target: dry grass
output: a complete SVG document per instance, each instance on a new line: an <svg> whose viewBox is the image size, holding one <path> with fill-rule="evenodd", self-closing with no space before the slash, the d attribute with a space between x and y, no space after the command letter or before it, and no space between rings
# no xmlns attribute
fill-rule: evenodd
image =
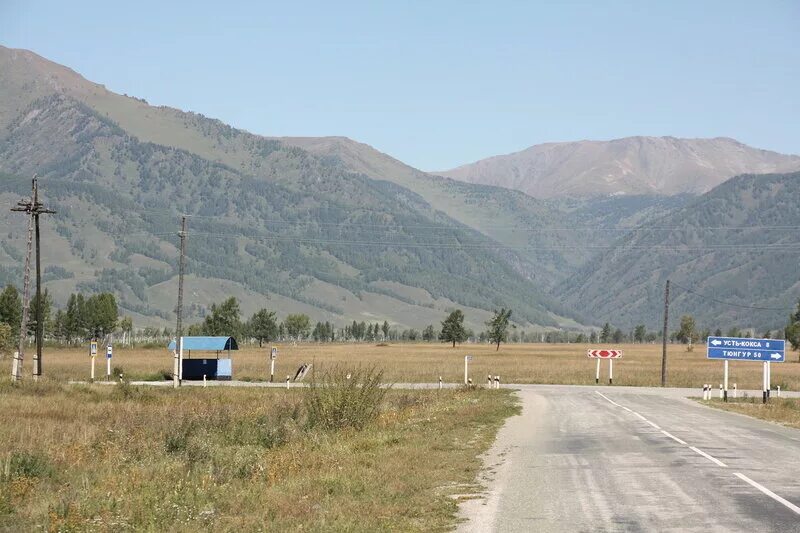
<svg viewBox="0 0 800 533"><path fill-rule="evenodd" d="M488 345L462 345L455 348L442 344L395 344L381 347L371 343L356 344L323 344L303 343L295 346L278 344L279 356L276 366L276 380L285 380L287 373L293 376L300 363L312 363L317 370L343 365L365 364L373 365L382 371L387 382L435 382L440 375L447 382L463 381L464 354L473 354L474 358L470 365L470 373L477 384L483 383L488 373L500 375L504 383L594 384L595 362L586 357L587 345L571 344L503 344L498 352ZM682 345L669 345L668 350L668 385L682 387L702 387L703 383L719 384L722 377L722 362L707 360L702 346L689 354ZM614 363L614 384L657 387L660 383L661 345L621 345L625 356ZM115 346L113 366L122 366L132 379L142 378L155 379L160 371L172 369L171 354L165 349L125 349ZM84 380L88 378L90 361L84 349L48 349L45 354L45 373L56 379ZM234 378L246 380L268 380L269 364L268 355L269 347L262 348L246 347L233 355ZM742 362L730 364L730 381L742 389L761 389L761 364ZM800 390L800 363L772 364L772 383L786 390ZM105 359L97 358L97 376L105 376ZM607 362L602 362L601 382L607 382ZM787 354L792 361L796 360L795 354Z"/></svg>
<svg viewBox="0 0 800 533"><path fill-rule="evenodd" d="M763 397L742 398L730 401L726 403L718 399L702 402L716 408L739 413L800 429L800 399L794 398L780 398L772 397L767 404L763 404Z"/></svg>
<svg viewBox="0 0 800 533"><path fill-rule="evenodd" d="M378 419L362 430L324 431L309 428L303 421L304 390L211 388L171 390L119 386L73 386L42 382L19 386L0 385L0 448L0 530L97 531L284 531L288 530L337 531L441 531L452 527L457 507L452 495L468 491L481 465L476 456L489 446L500 423L517 409L508 391L391 391Z"/></svg>

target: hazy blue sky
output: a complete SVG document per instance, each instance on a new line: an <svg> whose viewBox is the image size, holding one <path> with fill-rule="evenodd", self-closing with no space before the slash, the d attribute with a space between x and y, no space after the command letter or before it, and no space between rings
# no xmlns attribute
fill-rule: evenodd
<svg viewBox="0 0 800 533"><path fill-rule="evenodd" d="M144 1L140 2L0 0L0 44L30 49L120 93L205 114L262 135L344 135L366 143L424 170L444 169L487 156L514 151L541 142L586 139L607 139L632 135L729 136L759 147L800 154L800 1L777 1L483 2L455 1L385 2L278 2L196 1L192 2Z"/></svg>

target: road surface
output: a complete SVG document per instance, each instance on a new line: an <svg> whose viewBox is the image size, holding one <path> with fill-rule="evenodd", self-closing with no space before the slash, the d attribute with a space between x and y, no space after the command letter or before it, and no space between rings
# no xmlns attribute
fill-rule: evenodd
<svg viewBox="0 0 800 533"><path fill-rule="evenodd" d="M496 532L699 531L768 531L783 532L800 531L800 431L707 407L685 398L687 391L676 389L644 389L603 387L533 386L518 386L524 413L508 420L487 456L486 482L489 490L483 497L461 503L461 532Z"/></svg>

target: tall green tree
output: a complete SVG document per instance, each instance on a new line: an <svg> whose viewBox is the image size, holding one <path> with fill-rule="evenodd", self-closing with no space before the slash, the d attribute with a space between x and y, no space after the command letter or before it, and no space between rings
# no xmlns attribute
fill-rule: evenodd
<svg viewBox="0 0 800 533"><path fill-rule="evenodd" d="M610 325L607 321L604 325L600 334L600 342L607 343L611 340L612 330Z"/></svg>
<svg viewBox="0 0 800 533"><path fill-rule="evenodd" d="M65 315L64 326L67 340L71 342L74 339L84 339L91 335L88 331L88 327L85 310L85 300L83 295L79 293L77 294L71 294L68 300Z"/></svg>
<svg viewBox="0 0 800 533"><path fill-rule="evenodd" d="M511 309L503 309L496 311L493 316L486 324L488 328L487 337L490 343L496 344L496 351L498 351L501 342L505 342L507 338L510 319L512 313Z"/></svg>
<svg viewBox="0 0 800 533"><path fill-rule="evenodd" d="M618 328L613 332L612 337L612 341L617 344L622 342L624 339L624 334L621 329Z"/></svg>
<svg viewBox="0 0 800 533"><path fill-rule="evenodd" d="M697 332L694 318L689 314L681 316L680 321L680 327L676 335L676 339L680 342L686 344L690 342L694 342L697 338Z"/></svg>
<svg viewBox="0 0 800 533"><path fill-rule="evenodd" d="M287 334L294 339L302 338L308 336L311 330L310 327L310 316L303 314L289 314L284 321L284 326L285 324Z"/></svg>
<svg viewBox="0 0 800 533"><path fill-rule="evenodd" d="M457 343L461 343L467 339L467 333L463 325L464 319L464 313L460 310L455 310L441 323L442 327L439 337L440 341L452 343L453 349Z"/></svg>
<svg viewBox="0 0 800 533"><path fill-rule="evenodd" d="M14 339L18 335L22 317L22 304L19 292L15 286L8 284L0 294L0 323L4 323L10 326Z"/></svg>
<svg viewBox="0 0 800 533"><path fill-rule="evenodd" d="M422 331L422 339L429 342L435 340L437 336L436 332L433 325L429 325Z"/></svg>
<svg viewBox="0 0 800 533"><path fill-rule="evenodd" d="M46 287L42 294L42 319L44 336L51 329L52 325L51 321L52 303L52 299ZM36 331L36 318L39 305L38 298L34 296L31 301L30 312L30 319L27 328L29 335L34 335Z"/></svg>
<svg viewBox="0 0 800 533"><path fill-rule="evenodd" d="M11 354L14 348L14 336L12 329L10 325L6 323L0 322L0 357L4 357Z"/></svg>
<svg viewBox="0 0 800 533"><path fill-rule="evenodd" d="M101 293L92 296L85 301L84 308L85 321L90 334L101 337L111 333L116 329L118 318L118 309L115 297L110 293Z"/></svg>
<svg viewBox="0 0 800 533"><path fill-rule="evenodd" d="M240 309L238 300L234 297L231 297L220 304L212 304L210 310L210 314L205 317L202 328L205 335L214 336L240 336L243 326L240 317Z"/></svg>
<svg viewBox="0 0 800 533"><path fill-rule="evenodd" d="M248 336L255 338L258 342L261 348L264 341L269 342L277 338L278 332L278 326L275 313L266 309L261 309L252 315L248 321L247 326Z"/></svg>
<svg viewBox="0 0 800 533"><path fill-rule="evenodd" d="M388 339L389 335L389 325L388 321L384 321L382 328L383 336L385 340Z"/></svg>
<svg viewBox="0 0 800 533"><path fill-rule="evenodd" d="M646 329L645 325L641 324L634 327L634 342L643 343L646 335Z"/></svg>

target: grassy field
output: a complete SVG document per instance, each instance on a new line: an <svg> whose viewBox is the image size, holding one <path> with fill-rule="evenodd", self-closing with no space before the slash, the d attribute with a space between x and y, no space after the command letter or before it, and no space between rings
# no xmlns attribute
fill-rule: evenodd
<svg viewBox="0 0 800 533"><path fill-rule="evenodd" d="M474 492L476 475L482 464L476 457L490 445L501 422L518 409L509 391L464 390L389 392L378 416L363 429L325 430L308 424L310 410L304 399L310 389L191 388L177 391L125 386L69 385L44 381L14 386L5 381L0 390L0 530L19 531L288 531L443 531L454 525L457 495Z"/></svg>
<svg viewBox="0 0 800 533"><path fill-rule="evenodd" d="M741 398L725 403L719 399L703 402L716 408L739 413L800 429L800 399L794 398L770 398L769 403L764 404L761 396L757 397Z"/></svg>
<svg viewBox="0 0 800 533"><path fill-rule="evenodd" d="M448 345L436 343L377 345L369 343L353 344L324 344L302 343L295 346L278 344L279 356L276 363L276 379L284 380L287 374L293 375L301 363L312 363L317 370L340 364L370 364L382 369L388 382L436 382L440 375L445 382L463 382L464 355L471 354L475 357L470 365L470 373L476 384L484 383L487 374L500 375L504 383L594 384L595 362L586 357L587 344L503 344L499 351L488 345L460 345L454 349ZM668 345L668 386L701 388L704 383L718 384L722 378L722 361L708 361L702 346L689 353L683 345ZM614 363L614 383L620 385L655 386L660 384L661 346L646 344L619 345L624 351L624 357ZM126 349L115 346L113 366L120 366L131 379L160 379L160 371L170 372L172 367L171 353L164 349ZM86 354L88 348L76 349L47 349L44 355L44 373L55 379L87 380L89 376L90 359ZM234 379L268 380L269 364L268 358L269 346L262 349L248 346L233 354ZM739 389L761 389L761 367L759 363L737 362L730 365L730 383L737 383ZM789 353L788 357L792 362L772 365L772 383L786 390L800 390L800 364L796 364L796 353ZM105 358L97 357L97 376L105 376ZM601 381L607 383L607 362L602 362ZM30 351L25 368L30 369Z"/></svg>

